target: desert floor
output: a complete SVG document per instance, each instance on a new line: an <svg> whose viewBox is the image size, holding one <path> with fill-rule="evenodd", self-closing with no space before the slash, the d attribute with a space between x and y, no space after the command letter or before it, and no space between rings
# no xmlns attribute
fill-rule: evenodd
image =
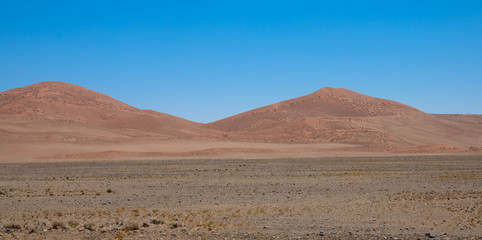
<svg viewBox="0 0 482 240"><path fill-rule="evenodd" d="M140 139L136 138L130 139L118 139L107 141L95 141L89 140L71 143L67 141L69 137L55 137L62 138L60 142L50 139L40 139L45 137L42 133L38 139L30 136L28 141L21 138L17 140L7 139L0 139L0 163L54 162L75 161L120 160L161 160L215 158L219 159L228 158L256 159L269 158L289 158L331 156L359 156L388 155L383 152L364 152L357 149L358 145L338 143L270 143L208 140L166 140Z"/></svg>
<svg viewBox="0 0 482 240"><path fill-rule="evenodd" d="M482 156L424 156L370 157L337 157L290 159L209 159L36 163L0 163L0 239L201 239L406 239L482 239Z"/></svg>

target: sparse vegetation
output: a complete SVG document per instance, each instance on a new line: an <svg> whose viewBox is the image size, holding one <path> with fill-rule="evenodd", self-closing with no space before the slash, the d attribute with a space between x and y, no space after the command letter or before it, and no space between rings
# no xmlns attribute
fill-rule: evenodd
<svg viewBox="0 0 482 240"><path fill-rule="evenodd" d="M20 224L16 223L9 223L4 226L6 228L4 229L14 230L18 230L22 228Z"/></svg>
<svg viewBox="0 0 482 240"><path fill-rule="evenodd" d="M75 229L76 228L77 228L79 224L75 221L72 221L72 220L68 222L68 224L70 227Z"/></svg>
<svg viewBox="0 0 482 240"><path fill-rule="evenodd" d="M120 214L125 211L125 207L120 207L122 208L119 208L116 210L117 214Z"/></svg>
<svg viewBox="0 0 482 240"><path fill-rule="evenodd" d="M197 239L204 237L210 239L229 234L242 238L233 231L245 232L254 238L272 237L281 232L286 236L292 227L314 229L329 224L332 219L362 219L354 225L341 223L337 230L323 229L318 231L341 232L346 225L353 230L353 234L377 232L381 237L393 230L393 218L397 219L397 231L426 231L430 228L469 235L481 227L480 201L482 197L482 190L478 184L480 178L479 160L457 161L456 165L448 161L440 162L415 159L391 161L342 158L336 161L312 160L283 160L258 163L254 161L242 162L231 160L213 165L191 167L175 162L166 165L151 165L130 169L121 163L122 178L96 173L96 177L89 177L88 184L70 190L73 181L58 177L55 186L50 180L26 183L23 179L0 188L7 191L7 197L3 201L22 200L18 211L0 211L0 233L15 234L20 238L37 239L42 234L63 234L67 237L78 236L83 237L94 236L119 239L136 238L142 234L148 238L169 237L184 238L188 234ZM52 191L57 196L67 196L58 200L61 205L74 203L72 208L53 208L49 207L32 210L25 207L22 196L33 195L28 201L42 203ZM123 184L126 188L119 194L109 194L108 190L119 189ZM228 174L230 167L239 168L240 164L244 166L240 171L232 171L234 175ZM151 191L161 185L163 191ZM417 218L411 217L414 212L423 217ZM387 228L376 228L383 223ZM113 188L102 188L107 184ZM135 173L130 178L129 171ZM83 193L82 198L75 198ZM358 224L365 229L357 228ZM306 238L317 238L311 235ZM0 210L6 209L0 205Z"/></svg>
<svg viewBox="0 0 482 240"><path fill-rule="evenodd" d="M139 230L139 224L134 222L130 222L128 223L121 228L121 230L126 232Z"/></svg>
<svg viewBox="0 0 482 240"><path fill-rule="evenodd" d="M124 237L124 233L120 231L119 231L114 234L114 238L119 239L123 239Z"/></svg>
<svg viewBox="0 0 482 240"><path fill-rule="evenodd" d="M95 230L95 224L91 223L88 223L84 224L84 227L86 230L93 231Z"/></svg>
<svg viewBox="0 0 482 240"><path fill-rule="evenodd" d="M63 222L59 221L54 221L52 224L52 228L55 229L63 229L65 228L65 224Z"/></svg>
<svg viewBox="0 0 482 240"><path fill-rule="evenodd" d="M151 222L151 223L156 225L163 224L164 224L164 221L156 219L152 219Z"/></svg>

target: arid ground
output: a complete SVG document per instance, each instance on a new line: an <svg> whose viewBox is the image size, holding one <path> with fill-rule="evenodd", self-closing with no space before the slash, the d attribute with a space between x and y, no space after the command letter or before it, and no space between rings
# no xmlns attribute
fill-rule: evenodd
<svg viewBox="0 0 482 240"><path fill-rule="evenodd" d="M0 93L0 239L282 239L482 239L482 115L429 114L404 104L360 94L347 89L323 88L311 94L269 105L209 123L198 123L160 112L139 109L100 93L72 84L61 82L42 82Z"/></svg>
<svg viewBox="0 0 482 240"><path fill-rule="evenodd" d="M426 156L371 157L338 157L287 159L213 159L71 162L41 163L0 163L0 239L245 239L429 239L482 239L482 155L448 155Z"/></svg>

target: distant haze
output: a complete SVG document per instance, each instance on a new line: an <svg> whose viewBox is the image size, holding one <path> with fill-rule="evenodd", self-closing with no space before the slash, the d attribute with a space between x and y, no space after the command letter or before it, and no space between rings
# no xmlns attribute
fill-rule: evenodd
<svg viewBox="0 0 482 240"><path fill-rule="evenodd" d="M462 113L482 114L482 1L428 1L312 1L299 3L291 1L161 1L157 3L110 2L84 1L79 2L21 1L1 1L0 9L0 92L44 81L64 81L103 93L141 109L151 109L198 122L207 123L263 106L309 94L324 87L344 88L409 105L428 113Z"/></svg>

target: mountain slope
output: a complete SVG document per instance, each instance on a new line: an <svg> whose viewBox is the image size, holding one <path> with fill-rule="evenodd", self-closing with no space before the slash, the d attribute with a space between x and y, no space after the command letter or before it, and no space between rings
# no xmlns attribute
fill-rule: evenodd
<svg viewBox="0 0 482 240"><path fill-rule="evenodd" d="M0 93L0 142L38 142L97 143L127 141L147 143L153 140L188 139L216 139L222 141L241 141L287 143L346 143L359 146L359 150L380 151L390 151L426 145L443 145L459 147L482 146L482 118L478 115L438 115L428 114L409 106L392 101L368 96L345 89L325 88L311 94L256 109L207 124L196 123L184 119L150 110L141 110L121 102L103 94L78 86L62 82L43 82L25 87L14 89Z"/></svg>
<svg viewBox="0 0 482 240"><path fill-rule="evenodd" d="M482 139L482 127L478 125L471 125L425 113L412 107L392 101L371 97L345 89L324 88L316 92L302 97L281 102L256 109L217 121L206 125L210 128L222 131L226 137L251 141L286 142L331 142L354 143L373 150L391 150L404 147L433 144L469 145L475 144Z"/></svg>
<svg viewBox="0 0 482 240"><path fill-rule="evenodd" d="M374 98L345 89L324 88L309 95L273 104L233 116L208 124L209 127L223 131L250 131L263 128L272 124L277 124L281 122L292 122L310 118L346 118L363 117L390 116L401 115L411 113L420 113L420 111L414 108L402 104L387 100Z"/></svg>
<svg viewBox="0 0 482 240"><path fill-rule="evenodd" d="M166 114L148 110L141 110L121 102L103 94L72 84L61 82L42 82L36 84L7 91L0 93L0 118L6 122L22 122L26 123L51 122L55 121L64 123L69 122L76 126L82 124L93 127L99 127L111 130L129 130L130 134L139 135L156 133L166 137L181 138L203 137L205 135L210 135L212 131L207 130L200 124Z"/></svg>

